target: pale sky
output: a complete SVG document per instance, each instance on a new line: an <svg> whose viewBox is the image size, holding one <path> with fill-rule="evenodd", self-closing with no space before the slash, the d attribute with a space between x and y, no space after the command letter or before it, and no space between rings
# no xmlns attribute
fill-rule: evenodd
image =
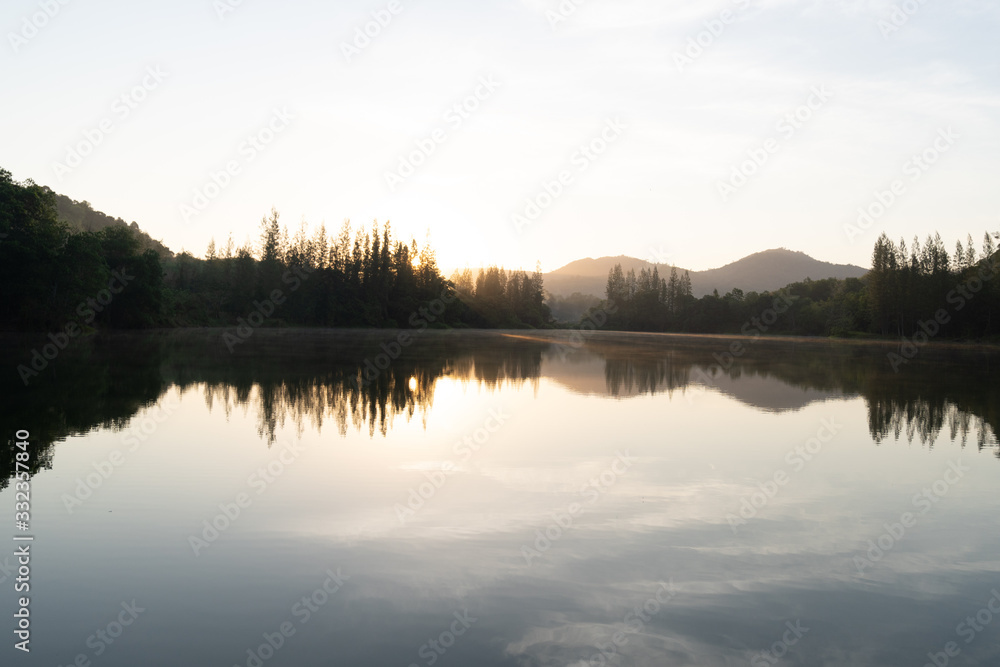
<svg viewBox="0 0 1000 667"><path fill-rule="evenodd" d="M443 267L493 263L551 270L581 257L625 254L696 269L714 268L756 251L783 246L827 261L868 265L873 241L883 229L895 238L940 232L951 250L957 237L1000 229L1000 61L995 39L1000 29L1000 3L977 0L907 2L853 1L524 0L327 2L244 0L177 0L167 4L116 0L6 0L2 6L0 166L140 226L173 249L203 254L209 239L256 237L259 221L274 205L291 228L304 219L334 231L346 217L356 225L389 220L398 233L422 241L428 228ZM844 230L895 181L898 194L868 229ZM386 179L420 144L434 149L406 179ZM541 196L541 208L518 229L513 218ZM731 175L755 153L762 166L747 162L745 183ZM353 43L374 16L369 43ZM195 191L212 196L195 211ZM449 111L468 98L469 112ZM932 165L910 161L925 152ZM794 126L782 119L799 112Z"/></svg>

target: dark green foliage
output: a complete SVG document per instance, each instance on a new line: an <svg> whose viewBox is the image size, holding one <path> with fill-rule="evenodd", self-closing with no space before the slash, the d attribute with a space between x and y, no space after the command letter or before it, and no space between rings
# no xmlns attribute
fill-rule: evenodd
<svg viewBox="0 0 1000 667"><path fill-rule="evenodd" d="M645 271L639 276L623 273L619 264L609 272L606 297L618 306L606 327L639 331L669 331L699 333L779 334L821 336L855 336L872 335L912 337L933 330L931 337L981 339L1000 336L1000 253L995 249L997 234L987 234L978 254L970 236L965 245L958 243L955 258L950 258L939 235L928 237L923 246L915 238L908 252L905 242L895 244L883 234L875 243L871 271L863 278L811 280L791 284L775 293L746 293L736 288L722 297L715 293L697 300L690 296L690 281L673 273L667 282Z"/></svg>
<svg viewBox="0 0 1000 667"><path fill-rule="evenodd" d="M922 248L918 239L914 238L908 252L905 240L895 244L882 233L873 252L873 268L869 275L869 309L874 331L885 335L912 336L922 329L921 324L937 319L942 321L940 334L951 337L978 338L996 336L998 332L997 314L1000 310L1000 281L998 277L1000 257L995 248L995 239L999 235L986 233L978 254L970 234L965 245L958 241L954 258L949 256L939 235L927 238Z"/></svg>
<svg viewBox="0 0 1000 667"><path fill-rule="evenodd" d="M699 314L692 309L696 302L691 293L691 281L687 271L681 277L673 267L669 279L661 278L656 267L651 270L642 269L637 277L632 269L626 274L622 272L621 264L616 264L609 273L606 294L610 316L607 327L641 331L670 331L686 329L699 319Z"/></svg>
<svg viewBox="0 0 1000 667"><path fill-rule="evenodd" d="M29 180L22 184L15 182L9 172L0 169L0 283L5 291L0 318L0 326L9 328L14 326L43 327L57 319L59 314L58 305L65 295L65 285L61 291L59 279L66 277L59 260L69 234L67 227L58 221L55 212L52 194Z"/></svg>
<svg viewBox="0 0 1000 667"><path fill-rule="evenodd" d="M82 329L93 326L130 328L154 325L160 321L162 276L158 255L135 229L122 223L102 226L96 231L74 231L58 216L55 193L30 181L16 183L7 171L0 169L0 283L5 291L0 318L0 328L23 330L64 330L67 325L75 324Z"/></svg>
<svg viewBox="0 0 1000 667"><path fill-rule="evenodd" d="M429 241L421 247L414 239L407 244L393 238L390 225L374 222L369 229L359 229L352 237L350 224L346 221L336 236L328 236L324 226L311 233L304 223L293 235L280 225L277 211L262 220L259 251L247 244L235 250L230 239L220 252L212 241L203 261L183 252L167 262L165 319L176 326L230 325L248 321L251 314L260 312L268 326L295 325L330 327L412 328L417 327L542 327L550 321L547 308L542 302L541 274L507 273L491 267L480 278L488 284L480 294L470 281L457 289L458 299L449 298L457 292L454 284L442 277ZM422 312L430 308L431 319Z"/></svg>
<svg viewBox="0 0 1000 667"><path fill-rule="evenodd" d="M94 328L135 328L165 326L226 326L257 320L268 326L301 325L332 327L540 327L549 323L548 308L543 304L541 275L490 269L481 298L474 288L453 299L454 286L442 277L429 241L422 246L393 239L389 224L352 233L347 221L336 236L329 237L324 226L311 234L304 223L291 235L274 210L261 221L259 244L235 247L231 238L221 249L212 241L203 260L184 252L174 255L132 225L93 210L87 202L75 202L31 182L16 183L9 172L0 170L0 282L7 292L0 318L0 330L60 331L73 322L84 331Z"/></svg>
<svg viewBox="0 0 1000 667"><path fill-rule="evenodd" d="M480 270L475 278L468 269L444 280L430 244L395 240L388 223L353 233L347 221L334 237L322 226L312 234L304 223L291 235L274 210L261 221L259 245L234 246L231 236L221 249L212 241L203 260L184 252L174 255L132 225L93 210L87 202L74 202L30 181L19 183L0 168L0 284L6 292L0 306L0 330L61 331L72 322L82 329L172 326L228 326L252 321L270 326L295 325L330 327L474 327L539 328L553 325L540 272L508 271L494 266ZM661 277L656 269L624 273L618 264L609 273L604 306L578 299L552 300L561 317L598 308L606 314L605 329L707 333L915 336L936 319L933 336L980 339L1000 336L1000 284L995 235L987 234L979 251L970 237L950 256L939 236L895 244L883 234L874 246L871 272L863 278L809 280L789 285L777 293L745 293L739 289L694 299L688 272Z"/></svg>

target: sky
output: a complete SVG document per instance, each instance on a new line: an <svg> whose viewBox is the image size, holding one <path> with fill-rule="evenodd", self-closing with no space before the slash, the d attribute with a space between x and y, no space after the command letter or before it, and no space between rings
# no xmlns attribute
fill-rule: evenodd
<svg viewBox="0 0 1000 667"><path fill-rule="evenodd" d="M209 241L257 239L260 221L274 207L289 227L324 225L332 233L348 218L355 227L389 220L398 236L423 242L427 233L445 269L492 264L550 271L579 258L622 254L702 271L766 248L787 247L826 261L868 266L874 241L883 230L896 239L940 232L950 250L957 239L1000 230L1000 64L995 38L1000 26L1000 4L983 0L887 1L687 0L383 0L359 2L209 0L139 3L120 0L6 0L2 5L0 167L140 226L173 250L203 255Z"/></svg>

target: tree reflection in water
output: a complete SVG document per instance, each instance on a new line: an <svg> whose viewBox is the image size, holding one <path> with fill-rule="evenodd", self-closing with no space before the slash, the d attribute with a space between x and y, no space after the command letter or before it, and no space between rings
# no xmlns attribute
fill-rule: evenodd
<svg viewBox="0 0 1000 667"><path fill-rule="evenodd" d="M395 333L382 331L261 330L230 355L217 330L191 330L132 334L118 333L95 336L66 351L26 389L15 372L5 374L1 384L6 402L0 421L7 436L1 464L13 471L14 432L29 429L35 450L32 470L51 468L53 443L99 428L121 431L141 409L154 405L169 388L202 392L208 407L228 415L238 407L256 412L258 436L273 444L277 430L287 423L318 430L332 422L342 436L350 429L386 436L396 418L424 420L432 409L436 382L445 377L494 390L507 385L518 387L547 378L573 389L583 363L603 365L603 395L622 399L636 395L713 390L764 410L798 409L815 400L860 396L867 402L869 430L876 445L892 438L932 446L942 432L963 447L970 443L1000 455L996 437L1000 429L1000 397L992 370L1000 368L995 350L927 349L897 375L885 360L887 344L859 344L812 340L751 342L739 358L727 353L731 338L592 333L582 345L567 345L565 332L530 335L490 332L424 331L394 359L378 358ZM7 337L1 350L7 369L15 369L35 341ZM386 366L373 378L366 361ZM793 399L780 391L789 387L799 390Z"/></svg>

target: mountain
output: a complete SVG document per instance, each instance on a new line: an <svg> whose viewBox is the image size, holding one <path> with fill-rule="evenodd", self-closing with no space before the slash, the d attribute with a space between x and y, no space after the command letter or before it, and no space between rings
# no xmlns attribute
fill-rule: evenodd
<svg viewBox="0 0 1000 667"><path fill-rule="evenodd" d="M715 289L724 294L734 288L741 288L744 292L755 291L774 291L794 282L798 282L808 278L815 280L830 278L859 278L867 273L867 269L852 265L839 265L817 260L803 253L780 248L756 253L720 268L691 273L693 293L697 296L710 293Z"/></svg>
<svg viewBox="0 0 1000 667"><path fill-rule="evenodd" d="M624 274L631 269L638 275L641 269L651 270L657 265L660 275L665 278L669 277L670 265L656 264L624 255L615 257L587 258L578 260L543 275L545 290L551 294L561 297L566 297L576 293L604 298L609 271L617 264L621 264ZM684 269L678 269L682 274Z"/></svg>
<svg viewBox="0 0 1000 667"><path fill-rule="evenodd" d="M722 295L736 287L746 292L774 291L794 282L810 279L862 277L868 269L852 265L839 265L817 260L801 252L778 248L755 253L719 268L702 271L690 271L693 295L699 298L716 290ZM590 258L578 260L544 275L545 287L548 292L559 297L567 297L575 292L603 297L609 271L617 264L621 264L624 272L634 270L637 274L643 269L651 270L656 265L661 277L668 278L671 266L658 264L627 256L612 257ZM682 274L685 269L678 267L678 272Z"/></svg>

